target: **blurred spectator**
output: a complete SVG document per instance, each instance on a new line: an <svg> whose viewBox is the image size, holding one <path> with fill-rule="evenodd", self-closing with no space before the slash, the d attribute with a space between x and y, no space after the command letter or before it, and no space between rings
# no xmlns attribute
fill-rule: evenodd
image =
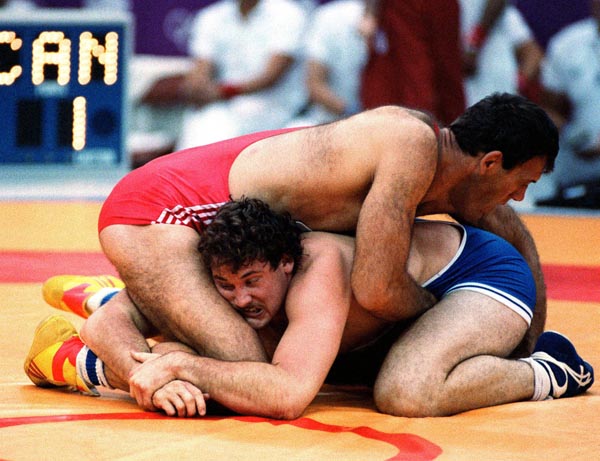
<svg viewBox="0 0 600 461"><path fill-rule="evenodd" d="M362 31L370 46L370 56L363 74L362 91L362 101L365 109L387 104L397 104L428 111L443 123L448 124L463 112L465 107L461 53L459 21L459 6L457 0L364 0L367 9L362 26Z"/></svg>
<svg viewBox="0 0 600 461"><path fill-rule="evenodd" d="M316 7L318 7L319 3L323 3L330 0L295 0L302 8L304 8L307 13L310 14L313 12Z"/></svg>
<svg viewBox="0 0 600 461"><path fill-rule="evenodd" d="M524 17L541 47L545 50L549 41L552 36L566 26L590 16L589 0L513 0L513 4L518 8Z"/></svg>
<svg viewBox="0 0 600 461"><path fill-rule="evenodd" d="M336 0L316 8L312 16L305 46L306 83L309 94L310 104L305 113L291 122L289 126L301 126L325 123L358 112L360 108L360 79L367 56L367 48L365 42L358 29L359 23L364 13L364 5L362 0Z"/></svg>
<svg viewBox="0 0 600 461"><path fill-rule="evenodd" d="M503 0L460 0L461 10L461 23L465 52L464 62L466 75L465 88L467 105L471 105L493 92L519 93L539 103L539 75L543 52L526 23L517 9Z"/></svg>
<svg viewBox="0 0 600 461"><path fill-rule="evenodd" d="M472 2L459 0L459 4L461 11L461 32L463 43L463 63L465 74L469 76L474 74L477 70L478 59L481 49L484 44L489 33L505 9L508 0L484 0L484 2Z"/></svg>
<svg viewBox="0 0 600 461"><path fill-rule="evenodd" d="M33 1L25 0L0 0L0 12L17 11L27 10L37 7Z"/></svg>
<svg viewBox="0 0 600 461"><path fill-rule="evenodd" d="M82 8L109 11L131 11L133 0L35 0L35 2L39 7L48 8Z"/></svg>
<svg viewBox="0 0 600 461"><path fill-rule="evenodd" d="M593 16L568 26L554 36L549 42L545 61L542 68L542 81L544 89L543 104L552 116L561 131L561 150L556 162L554 172L550 175L557 195L545 200L540 200L537 204L560 206L577 206L595 208L600 208L600 14L600 0L589 0Z"/></svg>
<svg viewBox="0 0 600 461"><path fill-rule="evenodd" d="M83 7L89 9L112 11L118 10L125 11L130 11L132 8L132 0L83 0Z"/></svg>
<svg viewBox="0 0 600 461"><path fill-rule="evenodd" d="M177 148L183 148L212 142L255 131L281 127L290 121L299 111L306 101L299 60L306 18L305 10L292 0L222 0L201 10L195 19L190 42L190 53L196 61L193 69L182 78L173 77L167 82L160 82L143 98L146 103L160 104L182 102L190 106L184 115L182 131Z"/></svg>

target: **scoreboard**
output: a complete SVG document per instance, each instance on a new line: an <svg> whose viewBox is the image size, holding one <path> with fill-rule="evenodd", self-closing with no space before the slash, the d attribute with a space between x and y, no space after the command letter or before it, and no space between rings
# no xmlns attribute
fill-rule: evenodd
<svg viewBox="0 0 600 461"><path fill-rule="evenodd" d="M111 12L110 16L83 10L42 10L14 13L0 13L0 164L44 164L121 165L125 159L126 109L126 69L131 49L131 18L127 13Z"/></svg>

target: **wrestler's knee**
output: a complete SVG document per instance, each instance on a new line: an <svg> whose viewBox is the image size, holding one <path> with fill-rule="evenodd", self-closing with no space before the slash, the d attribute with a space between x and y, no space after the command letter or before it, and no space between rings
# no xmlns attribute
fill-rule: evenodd
<svg viewBox="0 0 600 461"><path fill-rule="evenodd" d="M131 268L136 266L138 259L143 255L138 247L141 241L135 237L136 230L133 226L121 225L111 225L100 232L99 239L102 250L110 262L114 265L122 279L127 285L127 276Z"/></svg>
<svg viewBox="0 0 600 461"><path fill-rule="evenodd" d="M411 417L429 417L445 415L441 389L436 385L433 377L429 379L409 374L397 373L395 377L390 374L379 374L374 386L374 401L377 408L380 412L394 416Z"/></svg>

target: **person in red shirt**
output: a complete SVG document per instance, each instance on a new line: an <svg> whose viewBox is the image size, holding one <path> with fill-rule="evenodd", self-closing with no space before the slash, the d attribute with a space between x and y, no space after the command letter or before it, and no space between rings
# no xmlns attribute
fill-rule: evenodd
<svg viewBox="0 0 600 461"><path fill-rule="evenodd" d="M361 30L370 45L370 56L362 77L361 100L366 109L388 104L402 105L428 112L444 124L449 124L466 109L463 86L462 50L460 42L459 9L457 0L433 0L429 1L411 0L365 0L366 11Z"/></svg>

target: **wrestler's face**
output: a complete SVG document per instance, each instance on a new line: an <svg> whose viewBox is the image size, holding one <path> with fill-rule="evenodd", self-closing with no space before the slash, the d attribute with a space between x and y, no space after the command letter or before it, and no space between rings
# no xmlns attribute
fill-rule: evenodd
<svg viewBox="0 0 600 461"><path fill-rule="evenodd" d="M236 272L232 271L230 266L226 265L216 266L211 268L213 280L219 293L242 315L252 328L257 329L265 327L275 316L283 305L292 274L294 264L291 259L285 258L274 270L268 262L257 261L242 267Z"/></svg>
<svg viewBox="0 0 600 461"><path fill-rule="evenodd" d="M452 201L458 217L468 222L475 223L482 217L490 213L499 205L505 204L511 200L520 201L524 199L527 188L530 184L539 180L545 168L546 161L545 157L535 157L520 165L510 170L505 170L502 166L502 154L498 152L494 152L482 157L469 179L455 191Z"/></svg>

